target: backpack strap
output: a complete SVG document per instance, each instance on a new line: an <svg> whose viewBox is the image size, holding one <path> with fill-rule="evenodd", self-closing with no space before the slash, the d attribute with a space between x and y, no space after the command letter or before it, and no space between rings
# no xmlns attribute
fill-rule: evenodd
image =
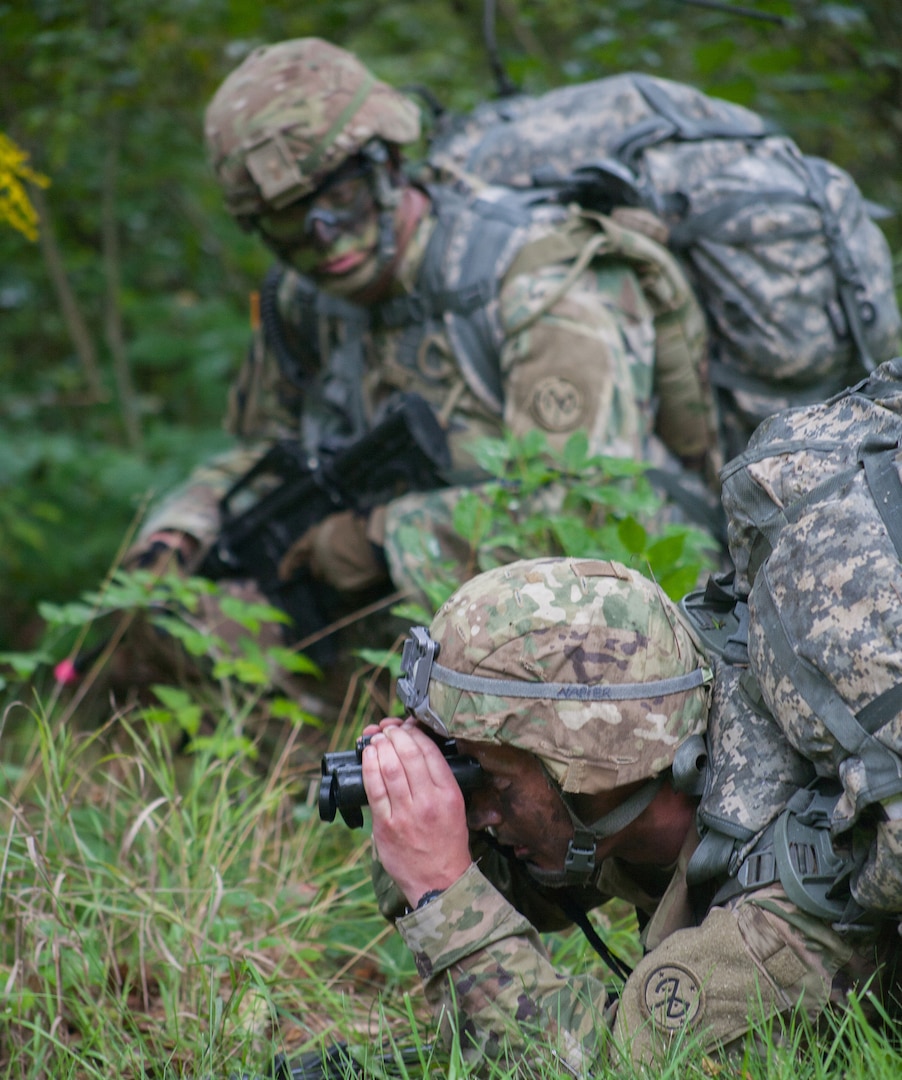
<svg viewBox="0 0 902 1080"><path fill-rule="evenodd" d="M749 520L754 524L756 532L748 557L747 578L753 582L760 567L772 552L778 538L786 526L798 520L812 504L825 500L844 487L859 472L859 466L850 467L828 477L787 508L778 505L750 474L747 466L763 459L809 451L835 452L836 446L834 441L786 440L775 445L769 444L755 451L748 451L735 459L721 473L722 482L730 479L735 502L742 507Z"/></svg>
<svg viewBox="0 0 902 1080"><path fill-rule="evenodd" d="M867 912L852 898L849 886L853 873L860 867L863 853L851 848L837 849L832 842L830 825L840 792L829 781L819 780L807 788L797 791L778 818L769 825L714 896L711 905L723 905L733 898L779 882L792 902L804 912L829 922L835 931L844 935L870 930L877 917Z"/></svg>
<svg viewBox="0 0 902 1080"><path fill-rule="evenodd" d="M613 155L632 169L647 148L671 140L693 142L715 139L740 139L759 138L774 134L775 130L754 114L743 115L737 110L734 115L692 118L686 116L661 83L649 76L635 74L630 77L635 87L656 115L630 126L614 144Z"/></svg>
<svg viewBox="0 0 902 1080"><path fill-rule="evenodd" d="M839 299L848 323L848 328L858 352L860 362L868 373L876 369L877 363L867 343L866 328L876 321L878 311L868 298L867 282L863 281L859 268L846 240L840 219L828 200L826 166L820 159L802 155L799 160L808 181L808 198L820 213L824 232L835 271Z"/></svg>
<svg viewBox="0 0 902 1080"><path fill-rule="evenodd" d="M896 463L898 446L870 453L870 447L863 445L862 450L862 458L866 481L877 510L884 524L898 556L902 560L902 484Z"/></svg>
<svg viewBox="0 0 902 1080"><path fill-rule="evenodd" d="M773 396L774 391L774 381L757 376L747 371L742 371L735 367L732 359L724 359L714 347L711 352L709 367L709 382L714 389L733 392L737 391L753 394ZM817 405L832 397L842 396L848 386L851 377L858 377L860 370L856 365L854 370L847 368L828 377L824 376L816 385L798 386L788 381L780 383L780 388L792 407Z"/></svg>
<svg viewBox="0 0 902 1080"><path fill-rule="evenodd" d="M430 320L441 320L450 339L460 368L470 390L493 412L499 415L503 407L503 387L497 354L504 337L495 302L501 282L512 259L527 240L534 215L533 207L544 200L544 195L493 187L477 193L450 186L427 188L435 213L435 224L417 276L416 289L411 295L394 298L378 306L374 313L376 323L392 330L412 326L425 327Z"/></svg>
<svg viewBox="0 0 902 1080"><path fill-rule="evenodd" d="M865 801L857 810L902 792L902 758L874 737L820 671L797 651L797 643L783 621L782 614L775 602L768 575L768 565L766 561L759 570L755 591L756 620L774 653L785 658L784 674L816 715L848 754L861 759L867 776L867 786L862 795ZM883 705L888 705L892 698L887 697ZM879 714L881 706L875 706L875 712Z"/></svg>
<svg viewBox="0 0 902 1080"><path fill-rule="evenodd" d="M746 598L737 596L733 587L733 570L723 574L710 576L705 589L689 593L679 601L678 607L696 634L701 640L706 652L721 658L728 664L742 666L748 665L748 639L749 613Z"/></svg>

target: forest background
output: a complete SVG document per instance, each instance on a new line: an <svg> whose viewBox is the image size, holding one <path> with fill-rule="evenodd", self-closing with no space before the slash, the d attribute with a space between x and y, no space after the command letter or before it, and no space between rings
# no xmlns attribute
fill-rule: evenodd
<svg viewBox="0 0 902 1080"><path fill-rule="evenodd" d="M253 46L313 34L354 50L375 72L396 86L424 86L449 109L464 111L499 91L484 32L484 0L340 0L308 5L250 0L0 0L0 132L29 155L28 165L48 182L26 186L37 216L33 240L6 221L0 179L0 658L41 644L40 602L70 602L104 578L151 498L179 481L195 463L229 443L220 426L229 382L249 343L248 298L269 265L265 250L230 221L204 158L201 116L215 88ZM278 760L264 775L241 755L200 751L190 765L174 754L162 727L133 728L128 715L111 720L112 742L97 740L59 713L46 663L30 694L9 683L0 754L0 1078L219 1077L261 1067L274 1047L303 1047L318 1037L381 1040L403 1031L422 1060L425 1011L410 957L376 912L369 883L366 835L322 825ZM883 223L902 285L902 20L888 1L759 0L727 10L716 0L630 0L604 5L577 0L496 0L497 52L512 83L529 93L632 69L679 79L763 113L795 137L803 149L846 166L868 197L893 212ZM851 1037L842 1019L843 1050L832 1040L800 1073L792 1039L743 1077L897 1077L902 1056L864 1025ZM553 943L552 958L572 970L597 964L577 935ZM719 1075L720 1068L686 1047L669 1063L673 1075ZM633 920L605 916L609 936L629 953L636 948ZM198 707L172 693L163 703L188 721ZM232 685L220 711L229 720L237 714ZM20 756L13 726L31 742ZM350 740L357 715L334 738Z"/></svg>
<svg viewBox="0 0 902 1080"><path fill-rule="evenodd" d="M37 600L68 600L101 579L149 497L176 483L195 462L227 444L220 425L229 383L248 341L248 296L269 265L267 252L229 219L204 158L202 112L217 85L254 45L296 36L319 35L358 52L378 74L397 86L420 84L451 109L464 110L498 92L483 34L484 0L336 0L321 4L235 0L34 0L0 4L0 130L30 154L30 166L49 179L49 187L29 186L39 219L39 236L31 241L0 220L0 650L27 648L38 635ZM760 0L751 7L762 19L677 0L628 0L604 5L568 0L498 0L495 23L499 56L513 84L530 92L626 70L641 70L682 80L762 112L794 136L805 151L832 159L852 172L865 194L895 213L883 223L898 264L902 244L902 19L885 0L849 4L791 0Z"/></svg>

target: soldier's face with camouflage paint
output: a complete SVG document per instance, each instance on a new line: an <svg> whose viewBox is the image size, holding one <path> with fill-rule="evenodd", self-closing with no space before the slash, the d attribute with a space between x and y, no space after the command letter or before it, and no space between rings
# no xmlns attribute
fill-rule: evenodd
<svg viewBox="0 0 902 1080"><path fill-rule="evenodd" d="M360 165L350 163L335 174L315 195L275 213L261 215L257 220L257 228L265 242L283 261L312 278L323 288L338 295L351 296L366 288L377 277L378 214L366 177Z"/></svg>
<svg viewBox="0 0 902 1080"><path fill-rule="evenodd" d="M562 870L573 827L562 801L538 759L528 752L511 747L482 744L458 739L458 750L475 758L487 774L487 782L467 797L467 824L472 831L489 831L501 845L512 848L515 857L546 870Z"/></svg>

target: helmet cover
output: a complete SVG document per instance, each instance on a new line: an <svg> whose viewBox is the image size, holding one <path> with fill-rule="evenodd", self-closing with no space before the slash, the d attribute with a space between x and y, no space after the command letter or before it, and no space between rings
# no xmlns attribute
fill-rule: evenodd
<svg viewBox="0 0 902 1080"><path fill-rule="evenodd" d="M485 572L463 585L438 611L430 629L442 667L462 674L523 682L621 686L681 679L682 688L661 694L661 685L622 700L579 700L509 697L451 686L430 678L428 689L429 705L453 738L512 746L536 754L564 792L595 794L658 775L671 766L676 750L689 736L705 732L712 676L704 653L674 605L654 583L634 571L610 561L547 557L520 561Z"/></svg>
<svg viewBox="0 0 902 1080"><path fill-rule="evenodd" d="M209 158L221 184L229 211L237 217L250 216L269 210L279 210L313 193L331 173L360 151L372 138L400 146L418 139L420 131L420 113L413 101L377 78L351 53L318 38L302 38L257 48L224 80L206 109L204 129Z"/></svg>

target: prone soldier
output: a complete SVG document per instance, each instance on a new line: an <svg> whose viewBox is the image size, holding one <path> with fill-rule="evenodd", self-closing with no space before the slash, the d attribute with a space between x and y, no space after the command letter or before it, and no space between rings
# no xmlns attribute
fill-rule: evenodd
<svg viewBox="0 0 902 1080"><path fill-rule="evenodd" d="M690 1032L709 1050L729 1050L760 1025L797 1009L809 1019L844 1003L855 988L875 1014L898 1007L900 942L897 925L902 896L883 896L883 912L868 910L859 834L855 844L830 836L830 813L841 791L788 741L756 696L750 672L706 651L686 617L653 583L616 563L547 558L513 563L472 578L441 607L430 627L409 638L399 691L409 719L384 721L362 753L362 773L373 821L376 895L414 955L429 1000L447 1035L453 1024L469 1056L520 1061L526 1038L577 1076L600 1068L616 1054L649 1063L675 1039ZM645 953L617 995L596 978L554 970L537 933L616 896L636 905ZM484 782L465 798L434 741L449 737L482 768ZM893 812L894 795L858 824L873 835L881 816Z"/></svg>

